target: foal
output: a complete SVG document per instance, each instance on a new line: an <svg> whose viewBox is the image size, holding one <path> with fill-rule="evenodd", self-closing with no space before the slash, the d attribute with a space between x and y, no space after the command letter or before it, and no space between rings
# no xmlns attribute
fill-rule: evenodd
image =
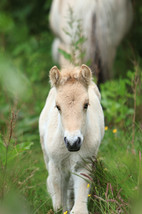
<svg viewBox="0 0 142 214"><path fill-rule="evenodd" d="M88 175L88 171L86 169L84 159L96 156L98 149L104 134L104 117L101 105L100 104L100 94L96 85L92 81L92 74L90 69L85 64L80 67L70 67L59 71L55 65L50 71L50 80L52 87L50 91L44 107L41 113L39 121L39 127L41 143L43 151L45 163L49 174L47 180L48 190L52 198L53 206L55 212L63 206L63 211L68 210L72 214L88 214L87 205L87 201L89 190L87 187L87 182L81 175L82 173Z"/></svg>

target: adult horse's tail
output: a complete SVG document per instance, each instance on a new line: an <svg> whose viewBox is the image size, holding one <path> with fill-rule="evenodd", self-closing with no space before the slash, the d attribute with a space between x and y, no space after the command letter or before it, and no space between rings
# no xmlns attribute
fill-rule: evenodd
<svg viewBox="0 0 142 214"><path fill-rule="evenodd" d="M111 70L116 53L117 47L120 43L123 38L128 31L131 25L133 16L132 13L132 5L130 0L103 0L101 1L97 1L97 5L96 3L97 8L95 8L94 13L92 17L92 37L91 41L92 45L91 44L92 49L90 55L92 56L91 61L92 65L91 66L92 68L95 67L95 71L98 78L98 83L104 82L110 78L111 76Z"/></svg>

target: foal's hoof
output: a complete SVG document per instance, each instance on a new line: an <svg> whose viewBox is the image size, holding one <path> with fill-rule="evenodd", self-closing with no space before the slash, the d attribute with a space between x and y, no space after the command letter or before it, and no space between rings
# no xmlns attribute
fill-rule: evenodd
<svg viewBox="0 0 142 214"><path fill-rule="evenodd" d="M70 214L89 214L88 210L74 209L72 210L71 210Z"/></svg>

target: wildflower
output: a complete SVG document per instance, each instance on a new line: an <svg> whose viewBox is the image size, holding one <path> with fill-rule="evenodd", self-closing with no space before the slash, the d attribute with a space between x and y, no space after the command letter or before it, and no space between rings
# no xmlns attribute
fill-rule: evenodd
<svg viewBox="0 0 142 214"><path fill-rule="evenodd" d="M87 185L87 188L91 187L90 186L89 182Z"/></svg>
<svg viewBox="0 0 142 214"><path fill-rule="evenodd" d="M105 126L105 131L109 130L108 129L108 126Z"/></svg>
<svg viewBox="0 0 142 214"><path fill-rule="evenodd" d="M88 197L92 196L90 195L92 194L88 194Z"/></svg>
<svg viewBox="0 0 142 214"><path fill-rule="evenodd" d="M113 133L116 133L117 131L117 129L113 129Z"/></svg>
<svg viewBox="0 0 142 214"><path fill-rule="evenodd" d="M67 214L68 212L69 211L65 211L64 214Z"/></svg>

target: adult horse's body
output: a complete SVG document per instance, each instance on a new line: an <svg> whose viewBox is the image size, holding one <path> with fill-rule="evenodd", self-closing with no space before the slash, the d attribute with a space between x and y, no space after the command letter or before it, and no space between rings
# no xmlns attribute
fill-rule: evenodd
<svg viewBox="0 0 142 214"><path fill-rule="evenodd" d="M104 134L104 118L102 108L100 104L100 94L96 85L92 81L92 76L91 71L85 64L80 67L70 67L66 69L62 69L61 73L55 65L50 71L50 81L53 87L50 91L44 107L40 115L39 126L41 142L45 161L49 175L47 181L48 190L52 196L53 207L55 211L62 207L64 211L67 210L75 214L88 214L87 205L87 199L89 191L86 180L82 178L82 174L88 174L85 164L84 159L96 156L100 144ZM74 201L72 196L74 193Z"/></svg>
<svg viewBox="0 0 142 214"><path fill-rule="evenodd" d="M57 38L54 41L52 50L55 61L64 66L67 61L59 52L58 49L62 49L68 53L71 53L72 45L72 39L74 38L77 31L77 20L81 20L82 26L82 34L85 36L86 40L83 45L83 49L85 50L85 54L83 59L83 63L90 61L92 69L97 68L96 70L99 82L103 82L111 77L110 72L115 56L117 47L127 32L132 22L132 9L131 0L53 0L50 15L50 22L51 28ZM69 11L69 7L71 7L73 11L73 15L76 22L72 24L71 28L69 24L70 16ZM76 34L76 40L80 39ZM78 56L75 56L76 61ZM81 63L78 61L79 65Z"/></svg>

